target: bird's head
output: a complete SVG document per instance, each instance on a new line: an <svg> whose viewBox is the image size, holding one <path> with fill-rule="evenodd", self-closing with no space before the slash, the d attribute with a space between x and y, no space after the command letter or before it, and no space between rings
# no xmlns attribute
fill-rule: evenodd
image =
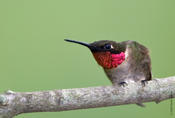
<svg viewBox="0 0 175 118"><path fill-rule="evenodd" d="M126 48L124 44L115 42L116 41L103 40L94 42L89 44L87 43L77 41L66 39L64 40L66 41L75 43L80 44L89 48L91 51L95 59L99 65L106 69L110 69L115 68L122 63L125 59L125 50Z"/></svg>

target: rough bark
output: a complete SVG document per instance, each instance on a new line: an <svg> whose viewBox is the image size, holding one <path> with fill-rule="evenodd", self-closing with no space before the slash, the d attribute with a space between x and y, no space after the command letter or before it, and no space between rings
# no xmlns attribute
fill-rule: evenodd
<svg viewBox="0 0 175 118"><path fill-rule="evenodd" d="M129 82L127 86L123 87L115 86L105 86L95 87L83 88L67 89L57 90L33 92L14 92L9 90L3 94L0 94L0 118L11 118L17 115L22 113L37 112L51 112L71 110L92 108L103 107L118 105L131 104L149 102L156 101L154 102L159 102L163 100L175 97L175 76L171 77L159 79L154 79L147 84L143 87L140 82L137 83L133 82Z"/></svg>

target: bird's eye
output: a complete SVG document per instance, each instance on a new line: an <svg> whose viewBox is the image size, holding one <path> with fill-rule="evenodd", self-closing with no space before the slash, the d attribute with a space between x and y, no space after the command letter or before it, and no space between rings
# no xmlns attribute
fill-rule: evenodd
<svg viewBox="0 0 175 118"><path fill-rule="evenodd" d="M104 47L104 49L110 49L114 47L110 44L105 44Z"/></svg>

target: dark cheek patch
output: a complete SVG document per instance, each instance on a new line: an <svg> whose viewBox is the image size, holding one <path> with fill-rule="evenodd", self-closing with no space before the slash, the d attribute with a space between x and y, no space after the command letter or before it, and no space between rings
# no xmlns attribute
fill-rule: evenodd
<svg viewBox="0 0 175 118"><path fill-rule="evenodd" d="M106 52L97 52L93 53L93 55L99 65L100 65L104 68L111 69L111 68L115 68L122 63L125 59L125 54L126 53L122 52L119 54L112 54L112 53L108 51Z"/></svg>

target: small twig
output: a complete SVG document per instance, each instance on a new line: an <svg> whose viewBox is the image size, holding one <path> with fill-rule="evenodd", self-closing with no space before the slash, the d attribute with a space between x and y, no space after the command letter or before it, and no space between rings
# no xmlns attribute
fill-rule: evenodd
<svg viewBox="0 0 175 118"><path fill-rule="evenodd" d="M69 110L82 109L102 107L112 106L116 105L131 104L149 102L156 101L154 102L159 102L166 99L173 98L175 97L175 77L167 77L169 78L159 79L153 79L153 80L148 82L148 83L144 88L139 81L138 83L133 82L129 82L127 86L126 87L110 86L93 87L85 88L67 89L47 91L37 92L18 92L8 91L4 94L0 94L0 118L10 118L14 117L14 116L22 113L37 112L47 112L64 111Z"/></svg>

